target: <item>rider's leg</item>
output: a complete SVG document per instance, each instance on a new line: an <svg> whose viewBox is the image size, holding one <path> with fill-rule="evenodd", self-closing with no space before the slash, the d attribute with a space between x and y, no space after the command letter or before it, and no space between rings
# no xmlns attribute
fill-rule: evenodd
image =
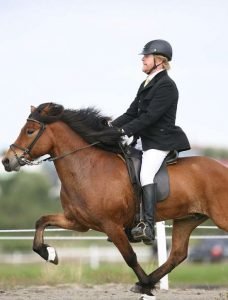
<svg viewBox="0 0 228 300"><path fill-rule="evenodd" d="M142 187L142 198L144 214L144 222L142 222L132 229L132 234L135 239L143 240L147 244L151 244L155 237L154 229L155 219L156 194L157 185L154 182L154 178L160 167L163 161L169 152L170 151L164 151L153 149L151 149L143 152L142 163L140 175L140 179Z"/></svg>

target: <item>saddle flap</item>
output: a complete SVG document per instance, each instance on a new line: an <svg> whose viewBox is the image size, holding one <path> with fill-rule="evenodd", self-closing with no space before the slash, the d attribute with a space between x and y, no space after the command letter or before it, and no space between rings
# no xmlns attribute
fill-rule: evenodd
<svg viewBox="0 0 228 300"><path fill-rule="evenodd" d="M167 169L167 165L173 164L177 163L178 155L178 151L174 150L169 152L169 153L164 160L159 170L155 176L154 181L157 185L157 201L161 201L167 198L169 194L170 187L169 182L169 177ZM142 188L141 187L140 178L140 174L142 158L142 151L138 150L133 147L128 146L125 152L124 152L130 179L134 187L137 186L137 190Z"/></svg>

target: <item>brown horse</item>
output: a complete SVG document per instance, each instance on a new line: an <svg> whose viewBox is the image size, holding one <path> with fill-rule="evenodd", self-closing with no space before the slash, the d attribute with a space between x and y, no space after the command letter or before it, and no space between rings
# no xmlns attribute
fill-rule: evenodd
<svg viewBox="0 0 228 300"><path fill-rule="evenodd" d="M103 137L107 140L106 144L96 144L95 133L107 128L103 118L95 109L75 110L64 109L61 105L50 103L45 103L36 108L32 107L32 111L17 139L7 152L2 161L6 171L18 171L24 164L32 164L34 160L46 154L50 154L61 182L61 200L64 213L42 216L36 223L36 230L34 238L33 248L42 258L56 264L59 262L54 248L44 244L43 234L46 226L57 226L62 228L84 232L91 229L106 233L121 253L128 266L132 268L138 279L133 291L150 295L157 282L164 276L171 271L186 258L190 234L197 226L209 218L221 229L228 231L228 169L212 159L204 157L197 157L179 158L177 164L168 167L170 179L170 195L166 200L157 204L156 221L173 219L172 248L168 260L161 266L148 275L144 271L139 264L124 229L132 226L136 212L136 201L133 190L124 161L116 153L119 147L107 146L112 143L112 136Z"/></svg>

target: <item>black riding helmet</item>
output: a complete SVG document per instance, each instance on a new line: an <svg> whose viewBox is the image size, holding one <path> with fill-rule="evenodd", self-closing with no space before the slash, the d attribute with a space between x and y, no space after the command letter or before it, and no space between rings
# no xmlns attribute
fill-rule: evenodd
<svg viewBox="0 0 228 300"><path fill-rule="evenodd" d="M158 40L154 40L147 43L144 47L141 54L144 55L152 54L161 55L167 58L170 62L172 58L172 48L170 44L166 41L161 39L156 39Z"/></svg>

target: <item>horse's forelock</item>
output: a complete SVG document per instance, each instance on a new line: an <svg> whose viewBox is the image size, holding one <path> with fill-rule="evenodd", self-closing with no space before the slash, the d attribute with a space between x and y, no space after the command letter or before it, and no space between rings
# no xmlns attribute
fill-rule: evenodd
<svg viewBox="0 0 228 300"><path fill-rule="evenodd" d="M61 105L53 103L43 103L36 108L36 110L31 113L29 117L41 122L47 123L51 123L59 120L61 117L64 111L64 107Z"/></svg>
<svg viewBox="0 0 228 300"><path fill-rule="evenodd" d="M64 112L64 108L63 106L58 104L50 103L48 111L48 116L59 116Z"/></svg>

